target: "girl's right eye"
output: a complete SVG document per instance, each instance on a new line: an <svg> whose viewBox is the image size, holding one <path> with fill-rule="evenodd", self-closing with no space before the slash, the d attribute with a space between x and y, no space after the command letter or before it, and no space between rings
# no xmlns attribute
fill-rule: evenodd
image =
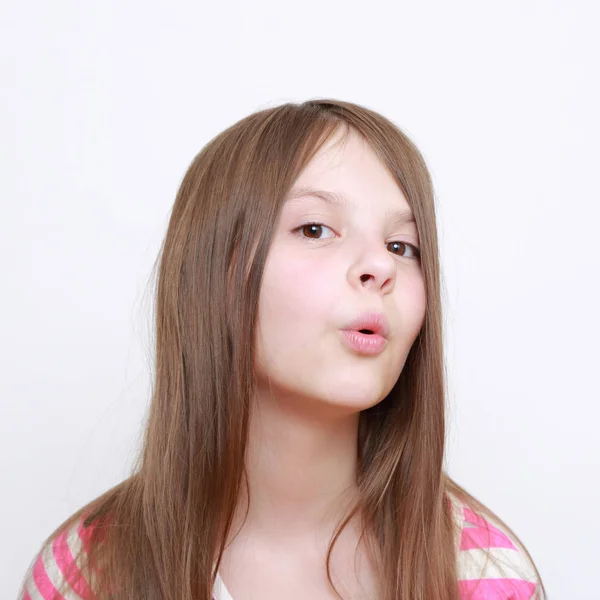
<svg viewBox="0 0 600 600"><path fill-rule="evenodd" d="M320 239L319 234L324 228L332 231L331 229L322 223L316 222L309 222L298 227L293 231L298 235L304 239L306 239L309 241L317 241ZM310 237L311 235L315 235L319 237ZM309 235L303 235L306 231Z"/></svg>

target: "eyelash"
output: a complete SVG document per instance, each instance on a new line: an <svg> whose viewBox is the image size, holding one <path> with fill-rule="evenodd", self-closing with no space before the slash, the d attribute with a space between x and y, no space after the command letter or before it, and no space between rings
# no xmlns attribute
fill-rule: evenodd
<svg viewBox="0 0 600 600"><path fill-rule="evenodd" d="M312 222L307 222L294 229L293 232L297 234L302 239L311 242L317 242L321 240L315 239L306 237L301 234L302 229L308 226L316 226L331 228L321 222L311 221ZM388 243L394 243L403 244L410 247L413 251L415 255L413 258L416 260L419 260L421 255L420 249L416 246L407 242L397 240ZM403 257L399 255L398 256Z"/></svg>

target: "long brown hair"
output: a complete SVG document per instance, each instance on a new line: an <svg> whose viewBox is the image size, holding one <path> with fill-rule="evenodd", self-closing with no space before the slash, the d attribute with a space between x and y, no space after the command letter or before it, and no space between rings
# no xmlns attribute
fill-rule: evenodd
<svg viewBox="0 0 600 600"><path fill-rule="evenodd" d="M418 229L427 303L424 323L395 386L383 401L359 414L357 481L361 498L336 531L329 547L327 565L338 534L358 510L362 516L367 540L380 574L382 600L458 600L455 527L445 494L451 493L501 524L521 543L512 530L446 474L443 466L446 432L442 313L435 204L431 178L420 151L398 127L380 114L352 103L325 98L267 108L247 116L212 139L192 161L179 188L159 256L155 313L155 368L150 409L142 448L130 477L77 511L47 538L46 543L82 517L93 534L85 569L99 599L209 600L244 479L244 460L254 385L255 330L261 279L272 235L282 203L297 177L313 156L341 128L360 133L395 178L414 213Z"/></svg>

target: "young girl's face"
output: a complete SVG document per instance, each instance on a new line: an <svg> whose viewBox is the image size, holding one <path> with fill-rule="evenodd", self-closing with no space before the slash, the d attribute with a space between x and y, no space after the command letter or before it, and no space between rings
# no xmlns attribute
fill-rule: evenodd
<svg viewBox="0 0 600 600"><path fill-rule="evenodd" d="M256 365L260 393L273 394L276 399L302 410L317 411L356 412L377 404L388 394L399 377L409 351L423 323L426 306L424 281L417 253L419 239L415 222L394 222L391 211L412 213L403 193L368 145L353 131L344 144L335 146L338 136L323 147L300 175L281 211L265 267L259 301ZM390 328L383 350L376 354L365 354L347 345L342 332L352 321L366 313L381 313ZM343 195L351 204L330 203L308 193L295 194L301 187Z"/></svg>

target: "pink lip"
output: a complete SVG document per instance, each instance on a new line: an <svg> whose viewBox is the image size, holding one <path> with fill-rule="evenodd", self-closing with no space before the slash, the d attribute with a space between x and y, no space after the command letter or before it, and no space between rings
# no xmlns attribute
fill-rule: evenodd
<svg viewBox="0 0 600 600"><path fill-rule="evenodd" d="M371 312L369 313L365 313L343 327L343 330L349 330L358 331L364 329L369 330L373 333L385 338L389 337L389 326L385 314Z"/></svg>
<svg viewBox="0 0 600 600"><path fill-rule="evenodd" d="M387 344L387 339L379 334L367 334L352 330L341 330L342 338L347 347L361 354L370 355L375 355L381 353Z"/></svg>

